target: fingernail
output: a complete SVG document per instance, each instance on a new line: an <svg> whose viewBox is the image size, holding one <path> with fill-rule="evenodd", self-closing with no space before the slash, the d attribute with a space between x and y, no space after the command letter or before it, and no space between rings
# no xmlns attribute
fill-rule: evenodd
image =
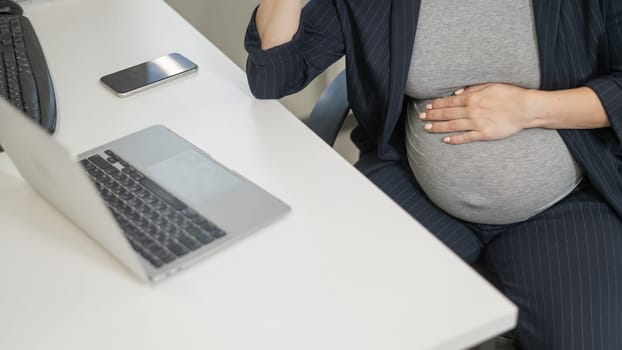
<svg viewBox="0 0 622 350"><path fill-rule="evenodd" d="M432 109L432 105L430 104L428 104L424 107L429 110Z"/></svg>
<svg viewBox="0 0 622 350"><path fill-rule="evenodd" d="M459 95L463 93L464 92L464 88L462 88L458 90L453 94L458 95Z"/></svg>
<svg viewBox="0 0 622 350"><path fill-rule="evenodd" d="M449 143L450 141L450 137L446 137L444 139L443 137L443 141L446 143Z"/></svg>
<svg viewBox="0 0 622 350"><path fill-rule="evenodd" d="M432 129L432 124L428 123L429 124L425 124L424 127L427 131L428 130Z"/></svg>
<svg viewBox="0 0 622 350"><path fill-rule="evenodd" d="M420 113L420 119L426 120L425 119L427 118L427 114L425 113Z"/></svg>

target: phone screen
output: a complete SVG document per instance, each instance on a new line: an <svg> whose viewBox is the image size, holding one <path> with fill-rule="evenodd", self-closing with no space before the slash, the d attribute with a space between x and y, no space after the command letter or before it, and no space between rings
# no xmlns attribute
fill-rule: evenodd
<svg viewBox="0 0 622 350"><path fill-rule="evenodd" d="M102 77L101 81L112 89L119 95L127 95L133 92L139 91L143 88L162 81L197 69L197 65L180 54L176 53L172 53L158 58Z"/></svg>

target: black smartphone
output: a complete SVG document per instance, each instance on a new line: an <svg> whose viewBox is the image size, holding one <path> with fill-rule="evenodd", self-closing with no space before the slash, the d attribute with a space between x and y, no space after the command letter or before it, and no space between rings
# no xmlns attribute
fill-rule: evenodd
<svg viewBox="0 0 622 350"><path fill-rule="evenodd" d="M102 77L100 81L117 95L121 97L125 97L144 90L158 85L170 80L184 76L197 70L198 66L194 63L179 53L172 53L167 55L136 65Z"/></svg>

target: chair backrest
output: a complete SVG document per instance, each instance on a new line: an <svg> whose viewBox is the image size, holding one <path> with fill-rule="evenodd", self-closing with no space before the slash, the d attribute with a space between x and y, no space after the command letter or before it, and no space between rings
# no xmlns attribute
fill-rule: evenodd
<svg viewBox="0 0 622 350"><path fill-rule="evenodd" d="M340 72L324 91L316 103L306 124L310 128L321 138L327 143L332 146L337 136L350 109L350 104L347 97L347 87L345 70Z"/></svg>

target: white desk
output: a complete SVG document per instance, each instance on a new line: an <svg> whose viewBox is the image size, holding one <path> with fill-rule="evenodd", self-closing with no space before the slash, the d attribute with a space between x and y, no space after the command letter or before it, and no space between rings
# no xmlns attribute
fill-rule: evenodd
<svg viewBox="0 0 622 350"><path fill-rule="evenodd" d="M0 349L224 349L358 349L455 349L467 347L514 327L518 310L284 109L275 101L257 101L250 95L243 72L163 2L156 0L58 0L25 4L26 13L35 26L53 75L57 96L59 119L58 138L74 154L152 124L162 123L291 205L294 211L284 219L154 288L143 284L33 192L16 172L6 155L0 154ZM199 73L126 99L116 98L98 83L99 76L172 51L181 52L200 65Z"/></svg>

